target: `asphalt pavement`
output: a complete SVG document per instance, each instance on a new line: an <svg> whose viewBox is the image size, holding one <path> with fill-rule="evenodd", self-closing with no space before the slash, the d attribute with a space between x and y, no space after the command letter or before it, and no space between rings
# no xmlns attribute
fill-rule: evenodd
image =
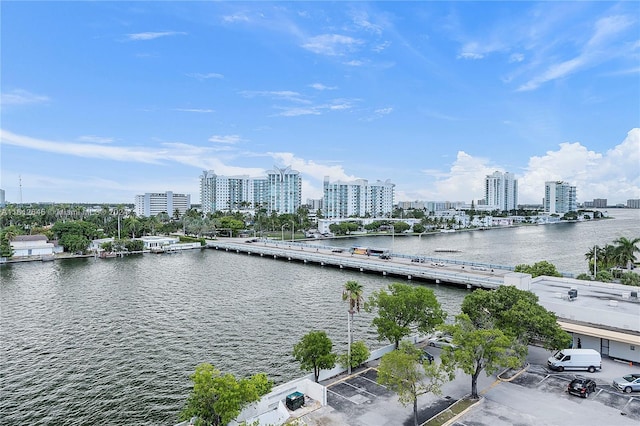
<svg viewBox="0 0 640 426"><path fill-rule="evenodd" d="M498 375L487 376L482 372L478 380L478 388L482 401L457 419L453 424L459 426L553 426L557 425L568 426L578 425L619 426L640 424L640 393L625 394L611 387L612 379L633 372L640 373L638 366L607 359L602 359L603 369L594 373L582 372L552 372L546 368L546 359L553 353L537 347L529 347L528 368L516 375L500 375L504 380L498 379ZM413 425L412 405L402 406L394 393L375 383L375 367L377 363L373 362L368 367L357 370L350 376L343 375L323 382L328 388L328 405L302 417L302 425L313 426L378 426ZM458 370L455 379L442 387L442 396L428 394L418 397L419 420L420 424L470 393L471 387L471 377ZM585 376L595 379L598 390L586 399L570 395L565 391L569 382L576 376ZM438 361L441 350L436 348L428 348Z"/></svg>

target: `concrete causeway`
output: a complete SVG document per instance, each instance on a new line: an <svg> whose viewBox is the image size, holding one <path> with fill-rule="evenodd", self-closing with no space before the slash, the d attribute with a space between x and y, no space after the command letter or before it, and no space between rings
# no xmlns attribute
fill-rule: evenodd
<svg viewBox="0 0 640 426"><path fill-rule="evenodd" d="M390 259L382 259L376 256L352 254L349 250L340 249L335 247L314 245L302 242L286 241L252 238L226 238L207 241L207 248L270 258L277 260L294 261L322 266L329 266L370 273L401 277L410 280L419 280L461 286L468 288L483 288L494 289L504 284L504 276L513 272L513 268L503 266L466 261L444 259L393 253Z"/></svg>

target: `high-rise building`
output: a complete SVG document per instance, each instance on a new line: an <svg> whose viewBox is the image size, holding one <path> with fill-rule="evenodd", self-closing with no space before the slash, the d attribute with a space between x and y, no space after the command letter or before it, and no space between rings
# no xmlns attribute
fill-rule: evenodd
<svg viewBox="0 0 640 426"><path fill-rule="evenodd" d="M163 212L172 217L178 212L179 216L184 215L187 210L191 208L190 199L190 194L175 194L170 191L163 193L147 193L135 196L135 209L136 215L141 216L151 217Z"/></svg>
<svg viewBox="0 0 640 426"><path fill-rule="evenodd" d="M328 175L324 180L323 190L324 194L323 199L323 214L325 218L336 218L363 217L368 215L374 217L383 217L391 214L393 209L394 195L394 189L395 185L388 180L383 182L378 181L370 185L367 180L361 179L349 182L336 181L330 183Z"/></svg>
<svg viewBox="0 0 640 426"><path fill-rule="evenodd" d="M549 214L562 214L577 211L577 191L575 186L571 186L569 183L562 181L547 181L545 184L544 211Z"/></svg>
<svg viewBox="0 0 640 426"><path fill-rule="evenodd" d="M301 204L301 178L298 171L292 171L289 167L281 169L274 167L274 170L267 171L267 177L252 178L247 175L235 176L226 176L218 175L213 171L204 171L200 178L200 198L203 213L211 213L217 211L265 208L268 214L272 212L283 213L296 213Z"/></svg>
<svg viewBox="0 0 640 426"><path fill-rule="evenodd" d="M295 214L301 206L302 193L301 192L301 178L299 172L291 169L290 167L282 168L275 167L267 172L268 205L267 209L269 213L273 211L283 214Z"/></svg>
<svg viewBox="0 0 640 426"><path fill-rule="evenodd" d="M225 176L217 175L212 171L204 171L200 178L200 192L201 208L204 213L212 213L216 211L238 210L254 207L254 180L247 175L233 176Z"/></svg>
<svg viewBox="0 0 640 426"><path fill-rule="evenodd" d="M628 199L626 204L627 208L633 208L637 209L640 208L640 199Z"/></svg>
<svg viewBox="0 0 640 426"><path fill-rule="evenodd" d="M0 208L4 208L6 203L5 198L5 191L4 189L0 189Z"/></svg>
<svg viewBox="0 0 640 426"><path fill-rule="evenodd" d="M508 172L502 173L497 171L490 175L486 176L485 181L485 195L486 205L490 208L498 210L507 211L513 210L517 208L518 200L518 192L517 179L514 178L514 175Z"/></svg>

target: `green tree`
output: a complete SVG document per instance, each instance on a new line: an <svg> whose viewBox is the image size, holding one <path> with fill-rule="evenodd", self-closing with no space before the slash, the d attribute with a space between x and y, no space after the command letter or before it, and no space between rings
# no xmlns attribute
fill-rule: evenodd
<svg viewBox="0 0 640 426"><path fill-rule="evenodd" d="M418 415L417 398L421 395L429 393L440 396L442 385L447 378L451 378L441 364L434 363L428 364L420 364L419 357L420 351L404 340L399 349L386 354L381 358L378 370L377 382L398 394L399 401L404 407L412 403L414 418L414 425L418 426Z"/></svg>
<svg viewBox="0 0 640 426"><path fill-rule="evenodd" d="M454 346L444 348L441 357L443 363L451 372L457 367L471 376L471 394L472 398L478 399L477 380L483 369L488 377L502 367L514 368L522 364L526 351L523 346L518 344L513 338L506 335L500 330L496 328L478 328L465 313L456 316L455 325L446 326L445 330L452 335L452 342Z"/></svg>
<svg viewBox="0 0 640 426"><path fill-rule="evenodd" d="M613 275L610 272L605 270L600 270L602 271L598 271L595 277L595 280L601 282L612 282L614 278L613 279Z"/></svg>
<svg viewBox="0 0 640 426"><path fill-rule="evenodd" d="M74 253L77 252L84 252L89 246L90 242L85 236L76 234L67 233L62 236L59 241L66 251Z"/></svg>
<svg viewBox="0 0 640 426"><path fill-rule="evenodd" d="M422 233L426 230L425 226L420 223L415 223L413 226L413 232L416 233Z"/></svg>
<svg viewBox="0 0 640 426"><path fill-rule="evenodd" d="M636 261L635 252L640 250L636 244L640 243L640 238L637 238L630 240L624 237L620 237L613 242L616 244L616 258L620 265L625 265L627 270L631 270L631 265Z"/></svg>
<svg viewBox="0 0 640 426"><path fill-rule="evenodd" d="M578 275L577 274L576 279L581 280L591 281L593 279L592 275L590 275L586 273L582 273Z"/></svg>
<svg viewBox="0 0 640 426"><path fill-rule="evenodd" d="M620 280L622 284L632 286L640 286L640 275L637 274L633 272L627 272L623 274L622 275L620 279Z"/></svg>
<svg viewBox="0 0 640 426"><path fill-rule="evenodd" d="M424 287L416 287L400 283L393 283L388 286L388 291L382 290L374 292L364 306L368 313L377 308L378 316L373 319L372 323L376 327L379 340L387 339L398 348L400 340L412 333L412 328L423 333L429 333L436 326L443 323L446 316L432 290Z"/></svg>
<svg viewBox="0 0 640 426"><path fill-rule="evenodd" d="M260 397L271 391L273 384L263 372L246 379L237 379L231 374L224 375L210 364L204 363L197 366L195 372L191 377L194 385L185 406L180 415L180 420L187 420L197 416L197 425L216 426L226 425L238 416L244 407L253 402L258 401Z"/></svg>
<svg viewBox="0 0 640 426"><path fill-rule="evenodd" d="M571 341L571 336L559 327L555 313L548 311L538 303L538 297L531 292L505 285L493 290L478 289L467 295L463 301L461 308L462 312L468 315L470 319L477 328L491 329L496 328L501 330L507 335L515 339L525 347L533 342L539 343L547 349L559 349L568 347Z"/></svg>
<svg viewBox="0 0 640 426"><path fill-rule="evenodd" d="M293 353L294 358L301 364L301 370L312 370L314 374L315 382L318 382L319 374L321 369L330 369L334 367L336 362L336 354L331 352L333 344L324 331L312 331L307 334L294 346Z"/></svg>
<svg viewBox="0 0 640 426"><path fill-rule="evenodd" d="M515 272L520 272L529 274L533 277L541 276L562 277L562 274L558 272L555 266L547 261L541 261L531 265L521 264L516 266L514 269Z"/></svg>
<svg viewBox="0 0 640 426"><path fill-rule="evenodd" d="M357 368L370 358L370 352L366 345L363 341L356 341L350 345L350 351L338 356L337 360L339 364L348 369L349 373L353 368Z"/></svg>
<svg viewBox="0 0 640 426"><path fill-rule="evenodd" d="M351 359L351 350L352 336L351 332L354 312L360 312L360 307L363 301L363 286L356 281L347 281L344 286L342 297L343 301L348 300L349 304L348 315L348 346L347 359ZM351 374L351 362L347 363L348 373Z"/></svg>
<svg viewBox="0 0 640 426"><path fill-rule="evenodd" d="M410 229L410 225L407 223L403 221L399 221L392 224L393 226L393 232L396 233L402 233Z"/></svg>

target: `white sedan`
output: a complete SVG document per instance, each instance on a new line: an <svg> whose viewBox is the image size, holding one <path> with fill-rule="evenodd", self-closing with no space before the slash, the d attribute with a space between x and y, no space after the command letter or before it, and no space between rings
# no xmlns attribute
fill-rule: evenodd
<svg viewBox="0 0 640 426"><path fill-rule="evenodd" d="M428 345L434 347L440 348L447 347L451 347L453 348L457 347L452 343L452 338L449 336L438 336L436 337L430 338L428 341Z"/></svg>

